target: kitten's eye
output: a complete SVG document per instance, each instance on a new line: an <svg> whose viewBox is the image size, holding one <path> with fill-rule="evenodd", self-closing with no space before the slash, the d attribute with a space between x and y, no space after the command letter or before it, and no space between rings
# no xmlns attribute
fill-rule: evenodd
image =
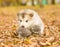
<svg viewBox="0 0 60 47"><path fill-rule="evenodd" d="M19 21L22 22L22 20Z"/></svg>
<svg viewBox="0 0 60 47"><path fill-rule="evenodd" d="M28 20L25 21L28 22Z"/></svg>

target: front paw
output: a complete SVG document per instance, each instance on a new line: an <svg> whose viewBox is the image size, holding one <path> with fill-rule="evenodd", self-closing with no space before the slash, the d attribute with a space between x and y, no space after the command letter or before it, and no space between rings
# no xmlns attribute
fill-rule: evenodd
<svg viewBox="0 0 60 47"><path fill-rule="evenodd" d="M40 27L36 25L32 26L31 30L33 34L39 34L40 32Z"/></svg>

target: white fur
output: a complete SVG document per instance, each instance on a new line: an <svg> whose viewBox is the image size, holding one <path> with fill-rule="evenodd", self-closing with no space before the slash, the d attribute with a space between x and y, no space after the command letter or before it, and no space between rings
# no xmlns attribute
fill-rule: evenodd
<svg viewBox="0 0 60 47"><path fill-rule="evenodd" d="M19 21L19 24L20 26L24 25L25 27L26 28L33 25L37 25L40 26L41 31L39 32L42 34L43 34L44 28L44 22L43 24L42 20L38 14L33 10L29 9L24 9L26 10L22 10L18 13L23 13L24 12L29 13L33 13L33 17L32 17L31 21L27 22L29 23L24 22L27 18L28 20L27 16L24 20L24 21L20 23Z"/></svg>

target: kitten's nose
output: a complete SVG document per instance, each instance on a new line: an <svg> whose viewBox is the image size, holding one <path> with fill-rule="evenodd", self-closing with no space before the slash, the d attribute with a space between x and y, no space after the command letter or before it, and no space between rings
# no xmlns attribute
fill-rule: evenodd
<svg viewBox="0 0 60 47"><path fill-rule="evenodd" d="M24 28L24 26L20 26L23 28Z"/></svg>

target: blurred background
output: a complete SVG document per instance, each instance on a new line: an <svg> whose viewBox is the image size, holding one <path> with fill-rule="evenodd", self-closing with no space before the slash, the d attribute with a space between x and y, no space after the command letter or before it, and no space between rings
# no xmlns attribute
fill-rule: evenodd
<svg viewBox="0 0 60 47"><path fill-rule="evenodd" d="M1 7L6 6L20 6L18 5L27 6L34 6L47 5L56 4L60 4L60 0L0 0L0 5Z"/></svg>

